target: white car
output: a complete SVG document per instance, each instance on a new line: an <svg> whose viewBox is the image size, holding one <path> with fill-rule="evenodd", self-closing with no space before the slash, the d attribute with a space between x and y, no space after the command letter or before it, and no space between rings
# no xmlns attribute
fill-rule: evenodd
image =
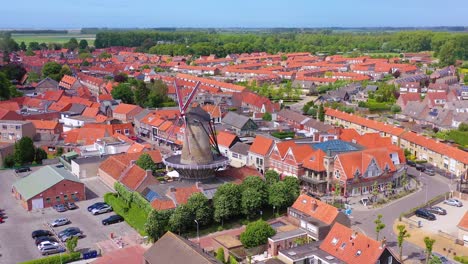
<svg viewBox="0 0 468 264"><path fill-rule="evenodd" d="M463 206L462 202L456 199L452 198L450 199L448 199L444 201L444 204L447 204L452 206L461 207Z"/></svg>
<svg viewBox="0 0 468 264"><path fill-rule="evenodd" d="M39 250L40 250L45 247L59 247L59 243L55 242L45 241L42 242L37 245L37 246Z"/></svg>
<svg viewBox="0 0 468 264"><path fill-rule="evenodd" d="M112 207L109 205L106 204L102 206L97 208L92 209L91 213L94 215L101 214L105 213L110 212L112 211Z"/></svg>
<svg viewBox="0 0 468 264"><path fill-rule="evenodd" d="M48 225L50 225L52 227L56 227L66 225L72 222L69 219L65 218L59 218L57 219L56 219Z"/></svg>

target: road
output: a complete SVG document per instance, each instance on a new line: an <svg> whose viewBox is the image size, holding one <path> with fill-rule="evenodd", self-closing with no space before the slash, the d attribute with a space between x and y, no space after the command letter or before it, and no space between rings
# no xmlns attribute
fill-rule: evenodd
<svg viewBox="0 0 468 264"><path fill-rule="evenodd" d="M289 105L290 109L296 111L300 113L302 113L302 109L305 104L316 99L318 97L316 96L304 96L300 101L293 104Z"/></svg>
<svg viewBox="0 0 468 264"><path fill-rule="evenodd" d="M379 213L383 216L383 221L386 226L380 233L380 238L386 237L387 241L387 245L396 253L400 252L397 245L397 238L392 229L393 223L400 215L400 214L408 211L420 205L436 196L455 189L453 184L452 187L450 181L451 180L439 175L429 176L423 173L421 174L413 168L411 166L408 170L408 174L413 175L417 175L417 177L423 184L422 188L418 191L398 201L378 209L366 211L354 211L352 221L353 227L356 227L370 237L375 238L375 226L374 221ZM403 247L403 255L411 258L415 258L424 250L410 243L405 243Z"/></svg>

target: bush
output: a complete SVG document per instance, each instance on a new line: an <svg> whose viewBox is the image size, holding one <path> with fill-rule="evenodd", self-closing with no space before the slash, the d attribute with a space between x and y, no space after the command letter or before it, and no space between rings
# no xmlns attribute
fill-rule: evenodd
<svg viewBox="0 0 468 264"><path fill-rule="evenodd" d="M269 237L274 236L276 232L268 223L262 220L258 220L247 225L246 230L240 235L240 239L243 245L247 248L252 248L267 243Z"/></svg>
<svg viewBox="0 0 468 264"><path fill-rule="evenodd" d="M67 263L75 261L81 259L81 253L79 252L76 252L68 254L67 253L59 255L51 256L32 260L23 262L20 264L56 264Z"/></svg>
<svg viewBox="0 0 468 264"><path fill-rule="evenodd" d="M289 131L287 132L275 132L271 133L271 135L277 138L281 139L290 138L294 138L295 134L295 132L293 131Z"/></svg>
<svg viewBox="0 0 468 264"><path fill-rule="evenodd" d="M454 259L455 260L463 264L468 264L468 256L455 256Z"/></svg>
<svg viewBox="0 0 468 264"><path fill-rule="evenodd" d="M136 203L132 202L127 205L127 202L121 197L119 197L113 193L108 193L104 195L104 201L108 204L112 206L114 212L122 216L128 224L138 231L142 235L146 235L145 228L144 228L146 221L148 217L148 212L140 208Z"/></svg>
<svg viewBox="0 0 468 264"><path fill-rule="evenodd" d="M149 215L149 213L152 209L151 205L141 194L137 192L133 192L133 196L132 200L139 208L145 210Z"/></svg>
<svg viewBox="0 0 468 264"><path fill-rule="evenodd" d="M131 203L133 198L133 192L127 189L128 188L119 182L115 182L114 187L115 190L117 191L118 195L122 197L127 203Z"/></svg>

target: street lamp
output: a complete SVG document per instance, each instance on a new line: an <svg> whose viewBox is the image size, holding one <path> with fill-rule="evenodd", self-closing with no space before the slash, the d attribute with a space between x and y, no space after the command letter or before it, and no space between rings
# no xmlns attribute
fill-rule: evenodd
<svg viewBox="0 0 468 264"><path fill-rule="evenodd" d="M273 215L274 217L275 209L275 205L273 205Z"/></svg>
<svg viewBox="0 0 468 264"><path fill-rule="evenodd" d="M194 222L196 223L197 227L197 238L198 244L200 242L199 237L199 223L195 218Z"/></svg>

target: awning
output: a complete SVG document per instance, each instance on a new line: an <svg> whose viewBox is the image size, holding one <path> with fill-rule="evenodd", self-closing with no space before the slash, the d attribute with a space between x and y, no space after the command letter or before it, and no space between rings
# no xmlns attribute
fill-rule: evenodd
<svg viewBox="0 0 468 264"><path fill-rule="evenodd" d="M167 176L168 176L172 178L177 178L179 177L179 173L176 171L174 170L169 172L168 171Z"/></svg>

